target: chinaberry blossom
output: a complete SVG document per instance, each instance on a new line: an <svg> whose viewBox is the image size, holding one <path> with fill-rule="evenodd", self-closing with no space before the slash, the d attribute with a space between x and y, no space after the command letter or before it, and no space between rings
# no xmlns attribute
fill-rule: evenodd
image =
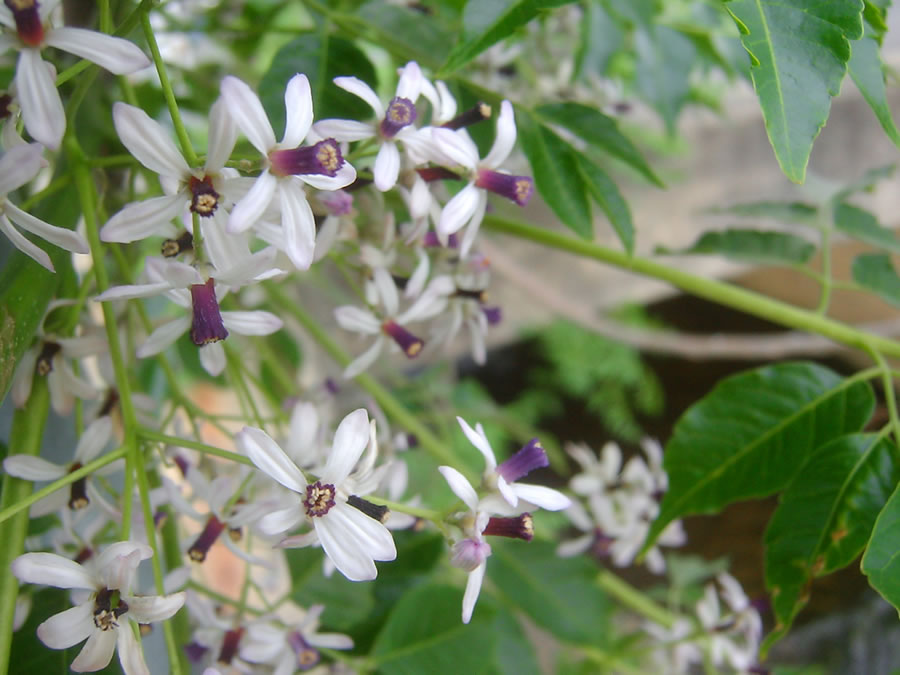
<svg viewBox="0 0 900 675"><path fill-rule="evenodd" d="M75 672L91 672L107 667L116 648L125 675L150 674L131 623L147 624L171 618L182 606L186 597L181 592L163 596L140 596L132 594L132 586L139 562L153 556L150 547L134 542L125 541L110 545L88 567L53 553L27 553L16 558L11 565L12 572L20 581L82 591L74 595L76 606L51 617L37 627L37 636L44 644L53 649L67 649L83 641L88 640L70 666Z"/></svg>
<svg viewBox="0 0 900 675"><path fill-rule="evenodd" d="M488 191L502 195L523 207L528 203L534 191L533 180L526 176L517 176L498 171L513 149L516 139L516 129L512 104L504 99L502 103L497 125L497 134L493 145L487 156L482 160L475 144L464 130L454 131L447 128L433 128L431 134L440 157L436 160L444 166L461 171L469 183L445 205L438 224L438 233L445 243L448 236L468 225L461 243L461 254L465 257L474 242L486 209Z"/></svg>
<svg viewBox="0 0 900 675"><path fill-rule="evenodd" d="M359 409L344 417L336 432L331 452L319 477L310 484L303 473L278 444L261 429L246 427L236 436L236 445L264 473L301 497L296 504L268 516L259 523L271 531L291 529L305 517L312 523L315 535L328 557L342 574L352 581L372 580L378 575L374 561L388 561L396 559L396 549L391 534L381 522L367 515L354 504L360 501L347 489L353 485L347 480L368 443L370 433L368 416L365 409ZM309 535L301 535L282 543L313 543Z"/></svg>
<svg viewBox="0 0 900 675"><path fill-rule="evenodd" d="M253 146L265 156L265 167L247 193L235 206L228 219L228 231L232 233L243 232L254 226L273 202L280 212L284 243L281 247L298 269L308 269L313 260L316 235L314 217L303 188L304 184L323 190L336 190L347 186L356 179L356 171L343 157L339 146L334 138L326 138L310 146L299 146L308 134L313 118L312 98L307 76L296 73L288 83L285 92L286 121L284 137L280 143L276 142L274 131L259 99L246 83L233 76L225 77L220 88L228 113Z"/></svg>
<svg viewBox="0 0 900 675"><path fill-rule="evenodd" d="M113 119L116 130L122 143L141 164L158 174L172 189L170 194L129 204L110 219L101 230L101 240L112 242L131 242L159 233L166 228L172 219L182 215L188 209L202 218L224 218L224 209L219 208L223 198L237 196L231 188L236 181L229 181L224 168L236 142L236 129L220 98L211 108L210 115L208 152L204 166L199 169L191 169L162 126L139 108L120 102L113 105Z"/></svg>
<svg viewBox="0 0 900 675"><path fill-rule="evenodd" d="M14 246L50 271L55 271L49 255L19 232L14 225L68 251L80 253L89 253L88 243L82 236L73 231L51 225L23 211L9 201L7 195L31 181L46 163L42 156L43 149L39 143L12 146L0 159L0 229L9 239Z"/></svg>
<svg viewBox="0 0 900 675"><path fill-rule="evenodd" d="M129 74L149 66L151 62L138 47L127 40L80 28L48 26L50 12L59 4L58 0L5 0L0 7L0 24L6 29L0 36L0 54L12 49L19 51L15 81L25 128L34 139L53 149L58 149L65 132L66 122L64 109L51 72L41 57L43 47L54 47L90 61L117 75Z"/></svg>
<svg viewBox="0 0 900 675"><path fill-rule="evenodd" d="M333 138L339 141L355 141L373 139L380 145L373 168L374 184L379 191L388 191L397 183L402 158L397 143L407 139L417 131L413 125L417 118L416 101L421 93L423 78L419 66L411 61L402 68L394 97L385 106L371 87L359 78L348 76L335 78L334 83L339 87L363 99L374 111L377 123L372 124L349 120L328 119L317 122L314 129L319 136Z"/></svg>

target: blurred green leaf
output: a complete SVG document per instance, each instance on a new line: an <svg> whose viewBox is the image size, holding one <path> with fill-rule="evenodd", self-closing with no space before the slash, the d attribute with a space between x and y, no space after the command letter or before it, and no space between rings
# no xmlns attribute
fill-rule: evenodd
<svg viewBox="0 0 900 675"><path fill-rule="evenodd" d="M832 197L832 202L837 203L843 201L849 196L857 192L867 192L872 190L877 183L892 176L896 168L896 163L878 167L866 171L859 179L848 184L841 189Z"/></svg>
<svg viewBox="0 0 900 675"><path fill-rule="evenodd" d="M591 195L608 217L621 242L628 253L633 253L634 243L634 228L629 207L613 181L599 166L582 155L577 156L578 169Z"/></svg>
<svg viewBox="0 0 900 675"><path fill-rule="evenodd" d="M583 3L584 17L581 23L580 43L576 55L575 75L591 84L594 80L589 76L601 76L605 74L610 57L622 46L624 39L622 26L615 20L599 2Z"/></svg>
<svg viewBox="0 0 900 675"><path fill-rule="evenodd" d="M853 434L836 439L816 450L809 458L785 491L765 533L766 554L765 558L766 584L772 595L772 607L778 623L763 643L763 652L787 633L796 615L807 602L813 578L827 575L850 564L864 549L879 513L900 479L900 466L894 460L898 453L897 447L888 439L874 434Z"/></svg>
<svg viewBox="0 0 900 675"><path fill-rule="evenodd" d="M816 249L815 245L803 238L788 233L747 229L728 229L723 231L704 232L689 248L675 250L659 247L654 251L658 254L677 255L702 254L718 254L734 260L764 264L784 264L793 265L806 263L812 256Z"/></svg>
<svg viewBox="0 0 900 675"><path fill-rule="evenodd" d="M853 238L889 251L900 253L900 241L892 231L880 225L874 215L869 212L850 204L840 203L834 207L834 224L837 230Z"/></svg>
<svg viewBox="0 0 900 675"><path fill-rule="evenodd" d="M873 588L881 594L886 600L900 611L900 557L898 553L900 549L900 485L898 485L878 516L861 565L863 573L867 575Z"/></svg>
<svg viewBox="0 0 900 675"><path fill-rule="evenodd" d="M497 675L541 675L540 665L537 660L531 638L525 634L520 624L510 612L505 611L498 613L491 629L497 639L491 673Z"/></svg>
<svg viewBox="0 0 900 675"><path fill-rule="evenodd" d="M678 116L690 93L690 74L695 61L696 51L693 42L682 33L662 25L651 25L644 29L637 30L634 35L635 50L637 59L635 70L635 85L640 96L657 111L662 118L670 135L674 135Z"/></svg>
<svg viewBox="0 0 900 675"><path fill-rule="evenodd" d="M789 362L760 368L735 375L719 382L713 390L681 416L666 447L663 463L669 478L669 488L660 505L660 514L651 526L645 548L649 547L669 522L688 514L716 512L731 503L744 499L767 496L786 487L813 451L832 439L861 430L871 416L875 402L871 387L865 382L845 379L823 366L806 362Z"/></svg>
<svg viewBox="0 0 900 675"><path fill-rule="evenodd" d="M850 75L874 113L885 132L895 145L900 146L900 134L894 121L887 97L884 66L880 53L880 45L876 37L877 33L870 24L866 21L865 36L852 44L852 52L848 67Z"/></svg>
<svg viewBox="0 0 900 675"><path fill-rule="evenodd" d="M855 258L852 264L852 277L859 285L871 291L887 302L896 306L900 306L900 280L888 254L864 254Z"/></svg>
<svg viewBox="0 0 900 675"><path fill-rule="evenodd" d="M389 39L422 65L426 65L435 70L446 58L453 40L452 34L449 29L447 17L437 16L421 12L409 7L387 4L381 0L374 0L360 7L354 14L367 24L377 29L381 36Z"/></svg>
<svg viewBox="0 0 900 675"><path fill-rule="evenodd" d="M707 209L707 213L718 214L731 214L742 217L757 218L767 218L778 222L808 224L814 223L819 210L815 206L799 202L770 202L764 201L751 203L737 204L726 207L716 207Z"/></svg>

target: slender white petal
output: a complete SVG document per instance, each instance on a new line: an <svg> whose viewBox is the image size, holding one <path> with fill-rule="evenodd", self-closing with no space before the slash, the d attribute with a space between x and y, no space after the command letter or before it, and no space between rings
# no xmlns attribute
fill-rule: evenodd
<svg viewBox="0 0 900 675"><path fill-rule="evenodd" d="M419 97L422 87L422 73L417 63L413 61L409 61L404 67L398 82L395 95L410 100L414 103Z"/></svg>
<svg viewBox="0 0 900 675"><path fill-rule="evenodd" d="M486 563L482 563L469 573L462 605L462 620L464 624L468 624L471 619L482 585L486 569Z"/></svg>
<svg viewBox="0 0 900 675"><path fill-rule="evenodd" d="M152 119L142 109L118 101L113 107L113 117L114 125L121 141L133 156L146 167L155 173L182 181L190 174L190 170L184 158L175 145L170 135L159 123Z"/></svg>
<svg viewBox="0 0 900 675"><path fill-rule="evenodd" d="M96 581L80 564L56 554L39 552L41 553L26 553L16 558L11 564L11 569L13 573L21 582L48 585L68 589L95 589Z"/></svg>
<svg viewBox="0 0 900 675"><path fill-rule="evenodd" d="M94 672L107 666L110 662L116 647L118 634L125 631L117 630L102 630L96 627L91 633L86 643L69 668L76 672Z"/></svg>
<svg viewBox="0 0 900 675"><path fill-rule="evenodd" d="M4 215L0 212L0 232L3 232L14 246L42 266L52 272L56 270L49 256L45 251L29 240L16 229Z"/></svg>
<svg viewBox="0 0 900 675"><path fill-rule="evenodd" d="M34 347L25 351L16 369L11 389L11 397L16 408L22 408L26 403L30 395L35 374L35 368L38 356L38 349ZM3 230L3 218L0 216L0 230Z"/></svg>
<svg viewBox="0 0 900 675"><path fill-rule="evenodd" d="M66 122L64 109L53 78L48 70L37 49L26 48L21 50L17 64L15 82L25 128L34 139L54 150L58 149L65 131Z"/></svg>
<svg viewBox="0 0 900 675"><path fill-rule="evenodd" d="M117 75L129 74L149 66L151 62L137 46L127 40L84 29L69 27L59 27L46 32L45 44L68 52L90 61Z"/></svg>
<svg viewBox="0 0 900 675"><path fill-rule="evenodd" d="M308 636L306 641L311 645L317 647L322 647L332 649L352 649L354 645L353 639L344 634L332 633L316 633Z"/></svg>
<svg viewBox="0 0 900 675"><path fill-rule="evenodd" d="M100 576L103 584L109 589L120 589L127 592L133 579L134 573L141 561L151 558L154 551L146 544L135 541L123 541L113 543L103 550L96 559L95 568Z"/></svg>
<svg viewBox="0 0 900 675"><path fill-rule="evenodd" d="M373 279L383 306L387 315L393 317L397 315L399 307L399 301L396 284L388 271L385 267L376 267L373 271Z"/></svg>
<svg viewBox="0 0 900 675"><path fill-rule="evenodd" d="M116 631L118 655L120 664L125 675L151 675L144 659L141 647L130 626L127 622Z"/></svg>
<svg viewBox="0 0 900 675"><path fill-rule="evenodd" d="M93 612L94 606L93 597L90 600L52 616L38 626L37 631L37 637L48 647L55 649L67 649L87 639L96 629L93 622Z"/></svg>
<svg viewBox="0 0 900 675"><path fill-rule="evenodd" d="M397 553L393 538L389 530L380 522L366 515L359 510L344 502L338 502L325 518L333 520L338 519L347 533L348 539L364 551L366 556L378 561L392 561L396 559Z"/></svg>
<svg viewBox="0 0 900 675"><path fill-rule="evenodd" d="M348 364L343 373L344 379L350 379L358 375L366 370L376 361L384 346L384 335L379 335L371 346L364 352L350 363Z"/></svg>
<svg viewBox="0 0 900 675"><path fill-rule="evenodd" d="M367 334L377 335L381 330L381 323L378 319L372 312L353 306L348 305L339 307L334 310L334 315L337 322L340 326L346 330Z"/></svg>
<svg viewBox="0 0 900 675"><path fill-rule="evenodd" d="M33 233L47 241L59 247L72 252L87 254L90 250L87 241L79 234L71 230L51 225L29 214L7 201L3 207L6 214L15 224L24 229Z"/></svg>
<svg viewBox="0 0 900 675"><path fill-rule="evenodd" d="M302 188L298 182L291 180L281 186L279 191L282 223L285 237L285 251L297 269L304 270L308 269L312 263L315 247L315 223L313 213Z"/></svg>
<svg viewBox="0 0 900 675"><path fill-rule="evenodd" d="M362 407L344 417L336 430L332 449L321 475L321 481L340 486L351 472L362 454L369 440L369 421L367 411Z"/></svg>
<svg viewBox="0 0 900 675"><path fill-rule="evenodd" d="M494 143L487 156L481 161L481 165L490 169L496 169L506 160L515 145L516 137L516 129L513 106L507 99L501 102L501 108L497 123L496 135Z"/></svg>
<svg viewBox="0 0 900 675"><path fill-rule="evenodd" d="M477 237L487 206L487 194L485 190L478 190L478 198L475 209L465 233L460 244L460 257L466 258Z"/></svg>
<svg viewBox="0 0 900 675"><path fill-rule="evenodd" d="M315 529L308 532L290 537L285 538L279 542L277 546L280 548L300 548L315 545L319 540L318 535Z"/></svg>
<svg viewBox="0 0 900 675"><path fill-rule="evenodd" d="M94 298L95 301L100 302L123 299L130 299L148 297L160 295L171 288L170 282L155 282L157 283L144 284L124 285L112 287L102 293Z"/></svg>
<svg viewBox="0 0 900 675"><path fill-rule="evenodd" d="M223 343L220 341L200 346L198 354L202 367L211 375L215 377L219 376L224 370L226 366L226 357Z"/></svg>
<svg viewBox="0 0 900 675"><path fill-rule="evenodd" d="M227 230L230 234L242 232L254 225L262 216L272 201L278 184L278 179L265 169L256 179L252 187L243 198L234 207L228 219Z"/></svg>
<svg viewBox="0 0 900 675"><path fill-rule="evenodd" d="M446 203L442 211L438 225L439 232L447 235L455 233L467 224L478 209L479 203L479 193L484 192L472 183L470 183Z"/></svg>
<svg viewBox="0 0 900 675"><path fill-rule="evenodd" d="M451 489L470 509L475 510L478 505L478 496L475 490L466 478L457 470L448 466L440 466L438 469L444 477Z"/></svg>
<svg viewBox="0 0 900 675"><path fill-rule="evenodd" d="M593 534L587 534L572 540L560 543L555 551L557 555L564 558L579 555L586 552L590 549L594 539Z"/></svg>
<svg viewBox="0 0 900 675"><path fill-rule="evenodd" d="M226 311L221 313L224 325L229 330L242 335L268 335L277 331L283 327L283 320L268 311Z"/></svg>
<svg viewBox="0 0 900 675"><path fill-rule="evenodd" d="M4 196L32 180L47 163L43 156L43 148L38 142L14 147L6 151L0 159L0 196Z"/></svg>
<svg viewBox="0 0 900 675"><path fill-rule="evenodd" d="M128 596L126 599L128 607L128 616L132 618L139 623L145 624L165 620L171 617L185 604L185 593L178 592L169 595L161 596Z"/></svg>
<svg viewBox="0 0 900 675"><path fill-rule="evenodd" d="M229 112L238 127L248 139L253 146L262 153L267 155L276 145L275 135L270 122L257 95L241 80L233 76L227 76L222 80L221 91Z"/></svg>
<svg viewBox="0 0 900 675"><path fill-rule="evenodd" d="M106 446L112 436L113 427L111 417L107 414L93 421L85 430L78 442L74 456L75 461L85 464L96 458Z"/></svg>
<svg viewBox="0 0 900 675"><path fill-rule="evenodd" d="M399 173L400 163L400 154L396 144L392 141L385 141L381 145L377 154L373 169L374 183L377 189L383 192L390 190L396 184Z"/></svg>
<svg viewBox="0 0 900 675"><path fill-rule="evenodd" d="M3 470L8 474L25 480L36 481L50 481L63 477L67 472L65 467L50 462L42 458L20 454L14 454L5 458L3 462Z"/></svg>
<svg viewBox="0 0 900 675"><path fill-rule="evenodd" d="M191 317L186 316L177 318L157 327L144 343L139 346L136 351L137 358L145 358L159 353L166 349L185 333L190 328L191 322Z"/></svg>
<svg viewBox="0 0 900 675"><path fill-rule="evenodd" d="M572 503L570 498L558 491L548 487L536 485L513 483L511 487L515 493L520 499L550 511L558 511L569 507Z"/></svg>
<svg viewBox="0 0 900 675"><path fill-rule="evenodd" d="M329 514L329 516L314 519L315 529L325 553L338 570L348 579L352 581L367 581L377 578L377 569L372 558L352 539L348 532L345 521L339 517L335 518Z"/></svg>
<svg viewBox="0 0 900 675"><path fill-rule="evenodd" d="M494 471L497 465L496 459L492 449L480 424L476 424L475 430L463 419L457 415L457 420L461 428L469 441L481 452L485 459L486 468L486 472L490 472Z"/></svg>
<svg viewBox="0 0 900 675"><path fill-rule="evenodd" d="M437 150L453 165L457 165L470 170L476 169L479 161L479 155L477 147L467 134L444 128L432 128L431 135Z"/></svg>
<svg viewBox="0 0 900 675"><path fill-rule="evenodd" d="M360 79L352 76L334 77L334 84L343 89L363 99L373 110L377 119L380 120L385 117L385 109L378 96L370 86Z"/></svg>
<svg viewBox="0 0 900 675"><path fill-rule="evenodd" d="M376 136L376 130L373 125L361 122L351 120L331 119L327 119L316 122L312 129L323 138L333 138L340 142L352 142L367 139Z"/></svg>
<svg viewBox="0 0 900 675"><path fill-rule="evenodd" d="M206 172L219 173L232 153L237 137L237 129L231 117L228 113L225 102L220 97L212 106L210 112L208 150L205 165Z"/></svg>
<svg viewBox="0 0 900 675"><path fill-rule="evenodd" d="M300 504L297 503L287 508L273 511L260 518L257 524L262 533L269 536L278 535L289 531L295 527L304 517L304 512Z"/></svg>
<svg viewBox="0 0 900 675"><path fill-rule="evenodd" d="M188 202L183 192L175 195L157 197L129 204L112 217L100 231L101 240L107 242L129 243L153 236L168 236L175 233L170 221L179 215Z"/></svg>
<svg viewBox="0 0 900 675"><path fill-rule="evenodd" d="M334 176L329 176L322 174L305 174L296 176L305 183L319 190L332 191L338 190L348 186L356 180L357 174L355 167L345 161L343 165L339 168Z"/></svg>
<svg viewBox="0 0 900 675"><path fill-rule="evenodd" d="M281 145L286 148L294 148L299 146L309 131L313 118L313 104L309 82L305 74L299 74L294 75L288 83L285 92L286 122L284 138Z"/></svg>
<svg viewBox="0 0 900 675"><path fill-rule="evenodd" d="M240 451L248 457L259 469L284 486L294 491L305 495L307 483L302 473L272 438L259 428L244 427L235 437L236 444Z"/></svg>

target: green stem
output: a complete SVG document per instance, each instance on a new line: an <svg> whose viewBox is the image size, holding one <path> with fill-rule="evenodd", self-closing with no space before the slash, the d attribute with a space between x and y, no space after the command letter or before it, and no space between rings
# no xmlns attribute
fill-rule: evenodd
<svg viewBox="0 0 900 675"><path fill-rule="evenodd" d="M623 673L627 675L643 675L647 672L638 667L629 664L613 656L608 654L597 648L593 647L582 646L580 649L590 661L604 667L604 672Z"/></svg>
<svg viewBox="0 0 900 675"><path fill-rule="evenodd" d="M375 504L388 507L390 510L408 514L416 517L435 522L442 520L444 516L439 512L434 510L416 507L388 500L372 495L367 495L364 499Z"/></svg>
<svg viewBox="0 0 900 675"><path fill-rule="evenodd" d="M900 342L890 339L868 334L842 323L820 315L727 283L698 276L613 249L497 215L487 215L484 219L485 228L609 264L645 276L665 281L682 290L697 296L791 328L820 334L836 342L864 350L869 343L884 355L900 357Z"/></svg>
<svg viewBox="0 0 900 675"><path fill-rule="evenodd" d="M153 441L175 446L196 450L202 453L219 457L250 466L254 466L250 459L241 455L199 442L167 435L147 429L142 428L139 431L140 436L146 440Z"/></svg>
<svg viewBox="0 0 900 675"><path fill-rule="evenodd" d="M898 415L896 396L893 379L893 374L889 365L882 355L876 350L871 349L870 353L877 363L881 371L885 398L889 416L892 432L896 442L900 447L900 415Z"/></svg>
<svg viewBox="0 0 900 675"><path fill-rule="evenodd" d="M678 618L677 615L660 606L646 595L609 571L604 569L598 574L597 581L599 586L625 606L644 617L670 630Z"/></svg>
<svg viewBox="0 0 900 675"><path fill-rule="evenodd" d="M78 469L67 474L37 491L30 492L13 503L0 510L0 523L4 522L16 514L26 509L38 501L82 478L86 477L103 467L125 456L125 448L121 447L92 461Z"/></svg>
<svg viewBox="0 0 900 675"><path fill-rule="evenodd" d="M0 626L7 627L0 631L0 673L6 673L9 666L13 634L12 627L19 586L18 580L12 573L10 566L13 560L23 552L29 519L28 514L24 507L10 514L20 513L17 517L11 519L0 527L0 541L4 542L0 548ZM37 377L26 407L14 413L9 446L15 448L16 453L32 456L38 456L49 409L49 395L45 379ZM3 476L0 498L0 515L17 506L33 492L33 482L13 477L7 474Z"/></svg>
<svg viewBox="0 0 900 675"><path fill-rule="evenodd" d="M170 114L178 140L185 158L189 166L194 167L199 162L181 118L174 92L158 47L153 30L151 26L148 13L143 13L140 18L142 28L150 50L160 81L161 86Z"/></svg>

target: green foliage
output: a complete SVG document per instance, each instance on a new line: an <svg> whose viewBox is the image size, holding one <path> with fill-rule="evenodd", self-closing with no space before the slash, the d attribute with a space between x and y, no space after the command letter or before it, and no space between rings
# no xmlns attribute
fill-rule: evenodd
<svg viewBox="0 0 900 675"><path fill-rule="evenodd" d="M752 218L765 218L784 223L793 223L808 224L815 221L818 211L818 207L801 202L776 202L764 201L749 203L737 204L726 207L717 207L708 209L708 213L719 214L731 214L736 216Z"/></svg>
<svg viewBox="0 0 900 675"><path fill-rule="evenodd" d="M799 265L808 262L817 248L812 243L796 235L780 232L740 229L734 229L703 233L694 244L687 248L675 251L660 247L656 248L656 253L681 255L692 254L718 254L738 261L765 264Z"/></svg>
<svg viewBox="0 0 900 675"><path fill-rule="evenodd" d="M656 109L662 117L669 133L674 135L678 116L688 99L690 91L690 75L696 56L694 44L683 33L661 25L652 25L635 32L635 48L637 59L635 70L635 86L640 96Z"/></svg>
<svg viewBox="0 0 900 675"><path fill-rule="evenodd" d="M819 448L812 454L785 491L766 531L766 584L772 594L772 605L778 624L763 644L764 651L788 631L794 618L809 598L809 585L814 577L827 575L850 564L864 549L880 511L900 479L900 466L894 461L898 453L897 446L882 436L871 434L854 434L841 437Z"/></svg>
<svg viewBox="0 0 900 675"><path fill-rule="evenodd" d="M880 42L877 31L869 21L870 16L881 16L868 11L872 6L867 4L865 28L865 36L853 43L851 56L848 66L850 75L874 113L886 134L896 145L900 145L900 133L895 124L887 98L884 67L880 53Z"/></svg>
<svg viewBox="0 0 900 675"><path fill-rule="evenodd" d="M900 558L897 554L900 537L900 485L893 493L878 516L861 565L863 572L868 576L870 584L894 607L900 610Z"/></svg>
<svg viewBox="0 0 900 675"><path fill-rule="evenodd" d="M856 257L853 262L851 270L853 279L861 286L871 291L890 304L900 307L900 280L888 254L864 254Z"/></svg>
<svg viewBox="0 0 900 675"><path fill-rule="evenodd" d="M855 206L840 202L834 209L834 225L837 230L853 238L885 250L900 253L900 241L890 229L883 227L871 213Z"/></svg>
<svg viewBox="0 0 900 675"><path fill-rule="evenodd" d="M765 121L767 131L777 159L786 176L796 182L803 182L812 145L829 114L831 98L837 94L851 55L850 41L862 37L863 0L835 0L825 3L802 0L732 0L726 4L741 32L742 41L751 58L751 73Z"/></svg>
<svg viewBox="0 0 900 675"><path fill-rule="evenodd" d="M436 70L449 53L453 38L449 27L451 16L429 16L412 8L387 4L381 0L374 0L363 5L355 13L365 26L377 30L376 42L384 46L390 45L403 51L405 55L416 60L422 65L427 65Z"/></svg>
<svg viewBox="0 0 900 675"><path fill-rule="evenodd" d="M805 362L792 362L763 367L727 378L681 416L666 447L664 465L669 477L669 488L660 505L660 514L651 526L645 548L651 544L668 523L687 514L716 512L728 504L742 499L767 496L785 488L814 450L835 438L861 430L872 414L875 399L868 383L843 378L825 367Z"/></svg>

